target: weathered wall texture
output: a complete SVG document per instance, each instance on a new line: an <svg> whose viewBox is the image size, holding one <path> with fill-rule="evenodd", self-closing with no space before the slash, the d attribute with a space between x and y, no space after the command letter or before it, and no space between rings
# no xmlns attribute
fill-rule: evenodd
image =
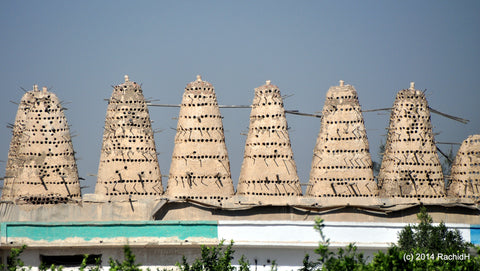
<svg viewBox="0 0 480 271"><path fill-rule="evenodd" d="M293 157L283 102L280 92L277 86L271 84L268 80L265 85L256 88L250 116L250 122L248 135L246 141L244 156L237 191L237 195L258 196L297 196L302 194L301 190L295 162Z"/></svg>
<svg viewBox="0 0 480 271"><path fill-rule="evenodd" d="M430 119L430 113L424 92L415 89L412 81L410 88L398 92L392 109L384 155L379 176L380 196L385 197L430 198L440 198L445 196L445 191L444 180L441 166L434 141Z"/></svg>
<svg viewBox="0 0 480 271"><path fill-rule="evenodd" d="M157 197L163 193L161 174L156 153L155 143L148 109L140 85L129 81L125 75L125 83L115 86L108 104L99 166L97 183L95 190L96 194L103 195L112 200L120 200L135 199L147 197Z"/></svg>
<svg viewBox="0 0 480 271"><path fill-rule="evenodd" d="M9 152L4 186L1 199L5 201L14 201L19 204L50 204L66 202L73 200L80 200L81 195L77 169L68 124L65 117L61 103L55 94L50 92L44 87L41 92L35 84L34 89L26 93L21 99L13 129L13 135Z"/></svg>
<svg viewBox="0 0 480 271"><path fill-rule="evenodd" d="M172 156L168 185L166 192L168 196L175 198L210 199L221 200L235 194L231 177L230 164L226 147L222 120L213 86L197 75L197 80L188 84L185 89L179 115L174 150Z"/></svg>
<svg viewBox="0 0 480 271"><path fill-rule="evenodd" d="M322 115L321 127L314 151L307 195L319 197L372 197L378 194L377 186L373 176L372 162L369 150L369 145L357 93L353 86L346 85L340 80L340 85L331 87L327 93Z"/></svg>
<svg viewBox="0 0 480 271"><path fill-rule="evenodd" d="M480 196L480 135L473 135L464 140L457 153L451 169L451 183L448 192L449 196L464 198L478 199Z"/></svg>

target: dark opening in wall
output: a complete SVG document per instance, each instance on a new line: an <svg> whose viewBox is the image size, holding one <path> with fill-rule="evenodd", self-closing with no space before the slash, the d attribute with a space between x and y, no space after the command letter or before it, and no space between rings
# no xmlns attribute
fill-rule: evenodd
<svg viewBox="0 0 480 271"><path fill-rule="evenodd" d="M83 260L84 256L84 255L80 254L76 255L44 255L40 254L40 262L47 266L51 266L53 264L57 266L72 267L80 266ZM102 255L100 254L90 254L92 255L88 255L86 263L88 265L95 265L96 263L96 259L100 257L100 262L99 262L101 265L101 261Z"/></svg>

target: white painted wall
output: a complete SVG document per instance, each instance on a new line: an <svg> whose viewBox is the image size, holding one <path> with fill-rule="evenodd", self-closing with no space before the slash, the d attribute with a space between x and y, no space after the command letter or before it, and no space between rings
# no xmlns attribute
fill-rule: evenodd
<svg viewBox="0 0 480 271"><path fill-rule="evenodd" d="M309 249L317 247L321 238L318 232L313 228L315 222L309 221L219 221L218 230L218 239L234 240L236 245L259 247L300 247ZM353 222L324 222L325 226L323 232L326 238L329 238L332 247L345 246L351 243L355 243L358 247L365 248L371 247L385 249L389 247L391 243L396 243L399 233L408 223ZM446 224L446 226L452 229L458 229L466 241L470 241L470 225L466 224Z"/></svg>

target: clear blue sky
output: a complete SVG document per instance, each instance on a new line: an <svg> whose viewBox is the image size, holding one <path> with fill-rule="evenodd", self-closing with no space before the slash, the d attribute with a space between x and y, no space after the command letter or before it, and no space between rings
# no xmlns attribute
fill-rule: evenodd
<svg viewBox="0 0 480 271"><path fill-rule="evenodd" d="M279 86L283 95L293 95L285 100L285 108L307 112L321 111L328 88L342 79L356 88L363 109L391 107L397 91L409 87L409 81L415 81L418 89L426 89L430 106L443 112L469 119L470 123L466 125L434 115L432 119L437 141L462 142L468 135L480 133L480 92L476 83L480 76L480 1L436 1L4 1L0 10L0 78L1 82L0 117L0 175L4 175L11 133L6 124L14 122L17 106L9 101L18 102L23 94L21 87L30 90L33 84L50 87L62 100L71 102L66 113L72 131L74 148L77 152L79 175L87 179L81 184L89 186L84 192L93 192L97 173L107 103L103 100L111 95L113 85L122 83L124 73L143 86L144 95L163 103L180 104L185 85L199 74L214 85L220 104L251 104L254 88L264 84L267 79ZM294 153L301 182L308 182L312 153L320 124L320 119L287 115ZM249 109L222 109L233 178L236 184L242 161L245 139L244 132L248 131ZM161 130L155 137L162 174L168 175L178 113L178 108L156 108L149 108L154 128ZM384 138L390 113L364 113L373 161L377 159L378 145ZM447 152L449 145L439 145Z"/></svg>

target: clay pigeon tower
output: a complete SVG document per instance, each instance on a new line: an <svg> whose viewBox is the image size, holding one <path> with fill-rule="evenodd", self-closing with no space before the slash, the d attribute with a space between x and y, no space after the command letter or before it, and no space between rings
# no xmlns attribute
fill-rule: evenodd
<svg viewBox="0 0 480 271"><path fill-rule="evenodd" d="M448 194L450 196L460 198L467 198L476 199L480 198L480 135L473 135L464 140L457 153L451 169L451 183L449 187Z"/></svg>
<svg viewBox="0 0 480 271"><path fill-rule="evenodd" d="M369 197L377 195L377 186L373 176L372 160L369 151L369 145L357 93L354 87L350 85L344 85L344 81L340 81L340 85L331 87L327 92L326 99L322 113L321 127L314 151L307 195L318 197Z"/></svg>
<svg viewBox="0 0 480 271"><path fill-rule="evenodd" d="M104 195L109 199L114 201L147 198L156 198L163 193L161 174L157 158L155 143L148 110L141 87L137 83L129 81L129 77L125 75L125 83L115 86L108 104L97 181L95 190L96 194Z"/></svg>
<svg viewBox="0 0 480 271"><path fill-rule="evenodd" d="M380 196L385 197L424 198L439 198L445 196L445 192L444 179L441 166L434 142L430 117L430 113L424 92L415 89L413 81L409 89L405 89L398 92L392 109L383 159L378 179L380 188Z"/></svg>
<svg viewBox="0 0 480 271"><path fill-rule="evenodd" d="M275 196L298 196L302 194L288 132L288 127L285 115L282 98L278 87L266 80L266 84L255 89L255 95L253 99L248 136L247 136L243 161L237 191L237 195L270 197Z"/></svg>
<svg viewBox="0 0 480 271"><path fill-rule="evenodd" d="M53 204L81 200L81 194L77 168L68 124L60 101L55 94L51 93L45 87L40 92L35 84L33 91L28 92L23 96L19 105L15 122L13 126L13 133L8 158L3 194L1 199L5 201L13 201L19 204Z"/></svg>
<svg viewBox="0 0 480 271"><path fill-rule="evenodd" d="M209 82L203 81L198 75L197 80L188 84L185 89L178 119L177 130L171 164L168 185L166 192L168 196L181 199L220 200L230 197L234 194L233 182L231 178L230 165L226 147L222 120L217 101L214 88Z"/></svg>

